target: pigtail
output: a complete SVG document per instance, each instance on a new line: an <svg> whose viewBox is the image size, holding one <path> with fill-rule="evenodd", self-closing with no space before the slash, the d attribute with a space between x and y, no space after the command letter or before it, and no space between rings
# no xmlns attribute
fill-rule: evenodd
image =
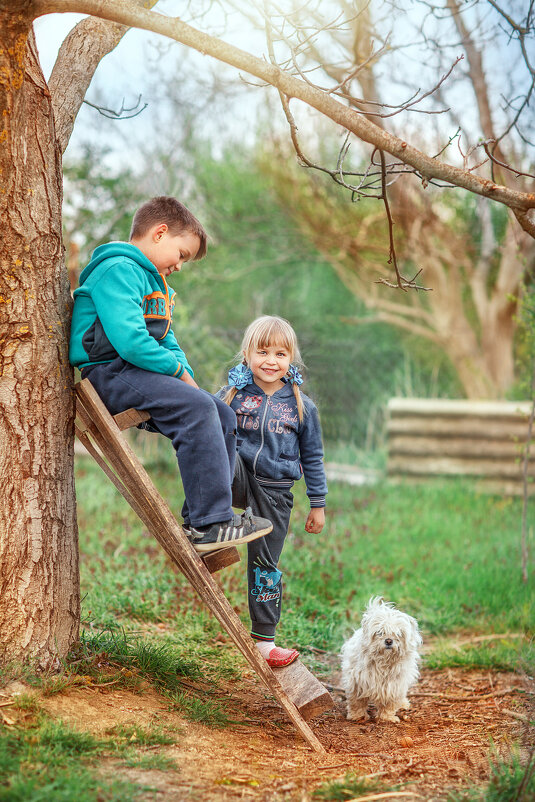
<svg viewBox="0 0 535 802"><path fill-rule="evenodd" d="M306 411L304 406L302 397L298 386L295 382L292 386L297 406L299 421L302 424L304 417Z"/></svg>
<svg viewBox="0 0 535 802"><path fill-rule="evenodd" d="M230 387L223 398L223 400L226 404L230 406L238 391L238 387L232 386L234 387Z"/></svg>

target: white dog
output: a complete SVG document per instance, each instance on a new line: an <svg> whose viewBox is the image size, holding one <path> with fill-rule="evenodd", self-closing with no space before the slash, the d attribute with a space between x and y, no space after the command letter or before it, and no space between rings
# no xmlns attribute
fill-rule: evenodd
<svg viewBox="0 0 535 802"><path fill-rule="evenodd" d="M341 651L342 665L342 682L347 698L347 719L356 720L365 716L369 705L375 707L378 719L395 722L401 721L395 711L409 708L407 690L418 681L419 673L419 659L418 648L422 642L417 622L414 618L396 609L393 604L383 601L382 597L372 597L361 620L361 626L343 646Z"/></svg>

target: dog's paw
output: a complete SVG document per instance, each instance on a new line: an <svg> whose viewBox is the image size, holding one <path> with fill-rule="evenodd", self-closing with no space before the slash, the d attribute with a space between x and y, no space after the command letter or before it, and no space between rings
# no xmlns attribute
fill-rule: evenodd
<svg viewBox="0 0 535 802"><path fill-rule="evenodd" d="M378 719L384 721L389 721L395 723L400 723L400 718L392 712L383 711L378 714Z"/></svg>
<svg viewBox="0 0 535 802"><path fill-rule="evenodd" d="M356 721L367 718L367 706L361 707L362 706L354 707L348 707L347 714L347 720Z"/></svg>

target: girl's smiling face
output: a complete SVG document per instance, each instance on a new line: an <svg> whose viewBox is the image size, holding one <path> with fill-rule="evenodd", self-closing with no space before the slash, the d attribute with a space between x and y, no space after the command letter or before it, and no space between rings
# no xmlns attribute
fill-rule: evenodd
<svg viewBox="0 0 535 802"><path fill-rule="evenodd" d="M248 354L244 355L253 374L255 382L266 394L271 395L283 386L284 382L282 380L286 374L291 362L292 355L288 349L279 345L270 345L266 346L259 346Z"/></svg>

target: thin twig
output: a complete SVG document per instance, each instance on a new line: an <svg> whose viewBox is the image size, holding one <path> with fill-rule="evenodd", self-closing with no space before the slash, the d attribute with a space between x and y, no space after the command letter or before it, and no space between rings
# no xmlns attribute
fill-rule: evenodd
<svg viewBox="0 0 535 802"><path fill-rule="evenodd" d="M381 165L382 197L387 217L389 229L389 256L388 263L393 265L397 280L398 287L406 291L406 289L402 283L402 279L397 264L397 259L393 234L393 221L388 200L386 184L386 162L383 150L379 150Z"/></svg>
<svg viewBox="0 0 535 802"><path fill-rule="evenodd" d="M452 144L453 140L457 138L461 132L461 128L459 127L458 127L454 135L450 136L448 141L442 148L438 153L434 154L433 158L437 158L444 153L447 148Z"/></svg>
<svg viewBox="0 0 535 802"><path fill-rule="evenodd" d="M347 802L372 802L372 800L387 799L387 798L402 797L423 798L422 796L414 792L404 791L394 791L392 792L387 792L383 793L364 796L347 800Z"/></svg>
<svg viewBox="0 0 535 802"><path fill-rule="evenodd" d="M522 176L531 178L535 178L535 175L519 171L507 164L495 158L492 154L489 149L489 144L495 142L495 140L488 140L480 144L483 146L483 147L487 155L493 163L506 169L514 173L518 176Z"/></svg>
<svg viewBox="0 0 535 802"><path fill-rule="evenodd" d="M429 287L425 287L420 285L415 284L415 280L422 271L420 269L412 279L406 279L401 276L401 289L412 289L426 291L432 291L433 288ZM383 284L389 287L394 288L399 288L400 285L396 284L387 280L387 279L382 278L375 281L375 283L379 284Z"/></svg>
<svg viewBox="0 0 535 802"><path fill-rule="evenodd" d="M387 192L386 171L386 163L383 150L379 150L381 165L381 175L382 189L381 198L383 201L387 217L389 230L389 255L388 264L392 264L394 268L396 276L396 285L383 278L376 281L375 283L380 283L393 288L398 288L404 291L411 289L430 291L432 288L426 288L414 282L423 270L419 269L412 279L408 279L401 275L397 264L397 260L393 230L393 221L390 209ZM372 155L372 162L374 157L376 150Z"/></svg>
<svg viewBox="0 0 535 802"><path fill-rule="evenodd" d="M523 722L531 724L535 724L534 720L523 714L503 708L501 708L501 712L507 715Z"/></svg>
<svg viewBox="0 0 535 802"><path fill-rule="evenodd" d="M141 100L141 95L139 95L136 104L129 108L125 108L124 103L124 98L120 109L118 112L92 103L86 100L82 101L87 105L96 110L102 115L110 119L122 120L131 119L142 113L148 105L147 101L140 109L139 107ZM128 112L135 112L131 114Z"/></svg>
<svg viewBox="0 0 535 802"><path fill-rule="evenodd" d="M388 104L375 102L375 105L394 108L394 111L387 113L375 112L359 109L360 113L368 117L375 116L384 119L395 116L403 111L409 110L428 115L448 113L449 108L434 111L430 110L415 109L413 107L427 97L435 93L441 85L450 75L455 67L465 56L461 55L455 61L449 70L433 88L421 94L419 90L406 102L397 106L391 106ZM348 100L359 100L343 93L337 92L336 94ZM361 100L362 103L369 103L369 101Z"/></svg>
<svg viewBox="0 0 535 802"><path fill-rule="evenodd" d="M462 646L473 643L478 643L488 641L490 640L518 638L525 638L527 637L525 633L492 633L494 634L477 636L472 638L463 639L460 643Z"/></svg>
<svg viewBox="0 0 535 802"><path fill-rule="evenodd" d="M459 696L450 694L427 692L412 692L410 696L424 696L435 697L455 701L476 701L508 695L516 691L523 693L524 689L516 687L510 687L503 690L480 695Z"/></svg>

